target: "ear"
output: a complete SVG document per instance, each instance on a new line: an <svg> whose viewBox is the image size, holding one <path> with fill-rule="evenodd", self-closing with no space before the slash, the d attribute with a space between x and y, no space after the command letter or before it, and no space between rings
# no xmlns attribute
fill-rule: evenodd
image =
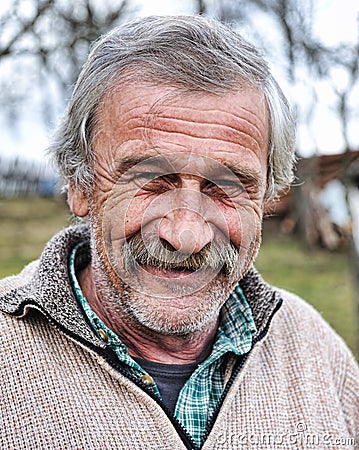
<svg viewBox="0 0 359 450"><path fill-rule="evenodd" d="M89 206L87 197L82 191L75 187L71 181L68 191L67 201L71 210L76 216L80 217L84 217L88 214L89 210Z"/></svg>

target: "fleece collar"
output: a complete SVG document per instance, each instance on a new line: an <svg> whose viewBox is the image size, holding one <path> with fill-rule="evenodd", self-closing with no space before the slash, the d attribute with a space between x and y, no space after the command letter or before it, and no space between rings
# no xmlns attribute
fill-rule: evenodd
<svg viewBox="0 0 359 450"><path fill-rule="evenodd" d="M30 264L18 275L6 278L0 281L0 310L6 313L20 318L25 316L32 309L39 310L52 322L73 337L92 344L98 347L105 348L106 344L94 334L90 326L86 321L79 305L72 290L68 270L68 262L71 251L75 245L90 238L88 226L84 225L65 228L51 239L45 248L39 260ZM264 281L253 266L239 283L248 304L251 308L257 331L257 337L264 331L270 318L281 303L280 294Z"/></svg>

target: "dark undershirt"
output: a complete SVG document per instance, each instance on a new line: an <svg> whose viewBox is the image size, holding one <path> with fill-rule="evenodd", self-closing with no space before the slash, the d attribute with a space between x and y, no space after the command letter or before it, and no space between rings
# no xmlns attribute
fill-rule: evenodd
<svg viewBox="0 0 359 450"><path fill-rule="evenodd" d="M182 364L164 364L132 357L146 372L152 376L160 392L164 404L174 413L175 408L178 396L180 391L186 382L199 365L198 363Z"/></svg>

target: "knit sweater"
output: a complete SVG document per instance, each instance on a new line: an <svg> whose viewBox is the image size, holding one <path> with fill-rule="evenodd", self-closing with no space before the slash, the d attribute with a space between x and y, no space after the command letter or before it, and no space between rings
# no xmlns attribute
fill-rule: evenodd
<svg viewBox="0 0 359 450"><path fill-rule="evenodd" d="M132 449L182 450L195 447L190 438L157 398L136 382L126 377L116 359L104 342L98 339L85 319L71 289L67 266L69 253L76 243L89 237L87 227L71 227L61 232L50 241L39 260L28 265L20 274L0 281L0 335L0 449ZM227 384L218 409L208 427L203 449L280 449L333 448L342 449L359 448L359 368L343 342L314 309L295 295L272 287L265 283L253 267L239 283L251 307L257 330L252 350L237 364Z"/></svg>

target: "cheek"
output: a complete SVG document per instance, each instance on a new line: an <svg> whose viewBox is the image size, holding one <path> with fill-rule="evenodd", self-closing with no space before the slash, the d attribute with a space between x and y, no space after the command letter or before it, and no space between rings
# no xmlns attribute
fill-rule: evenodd
<svg viewBox="0 0 359 450"><path fill-rule="evenodd" d="M135 198L128 202L124 211L123 212L123 233L124 237L129 237L140 231L143 226L143 218L145 214L146 210L149 204L143 200L137 199Z"/></svg>
<svg viewBox="0 0 359 450"><path fill-rule="evenodd" d="M257 239L260 235L261 231L262 215L261 209L255 205L251 204L249 205L238 206L235 208L226 208L223 212L229 235L229 238L237 248L248 248L252 245L253 239Z"/></svg>
<svg viewBox="0 0 359 450"><path fill-rule="evenodd" d="M146 213L151 204L150 198L136 197L135 192L129 189L125 190L112 189L113 191L102 203L100 214L96 214L100 220L103 234L109 242L122 241L136 233L145 225Z"/></svg>

